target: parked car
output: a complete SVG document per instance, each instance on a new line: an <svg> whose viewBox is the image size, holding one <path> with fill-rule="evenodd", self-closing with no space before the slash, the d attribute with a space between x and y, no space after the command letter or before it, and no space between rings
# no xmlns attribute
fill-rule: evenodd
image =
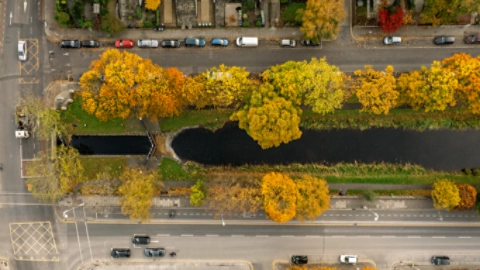
<svg viewBox="0 0 480 270"><path fill-rule="evenodd" d="M20 61L26 61L27 59L27 41L19 40L18 43L18 56Z"/></svg>
<svg viewBox="0 0 480 270"><path fill-rule="evenodd" d="M282 39L280 42L280 46L283 47L296 47L296 41L294 40L286 39Z"/></svg>
<svg viewBox="0 0 480 270"><path fill-rule="evenodd" d="M116 48L133 48L134 46L134 41L132 40L116 40L115 45Z"/></svg>
<svg viewBox="0 0 480 270"><path fill-rule="evenodd" d="M81 45L79 40L62 40L60 43L60 47L63 48L81 48Z"/></svg>
<svg viewBox="0 0 480 270"><path fill-rule="evenodd" d="M132 243L136 245L148 245L150 242L150 237L147 235L134 235L132 239Z"/></svg>
<svg viewBox="0 0 480 270"><path fill-rule="evenodd" d="M357 255L341 255L340 257L340 261L343 263L348 264L356 264L357 262Z"/></svg>
<svg viewBox="0 0 480 270"><path fill-rule="evenodd" d="M313 42L310 40L302 40L301 43L302 46L318 46L321 44L318 42Z"/></svg>
<svg viewBox="0 0 480 270"><path fill-rule="evenodd" d="M161 47L166 48L179 48L180 46L180 42L177 40L163 40L161 43Z"/></svg>
<svg viewBox="0 0 480 270"><path fill-rule="evenodd" d="M129 258L131 253L129 248L112 248L111 251L111 257L114 258Z"/></svg>
<svg viewBox="0 0 480 270"><path fill-rule="evenodd" d="M384 42L385 45L392 45L401 44L401 37L397 37L393 36L395 37L387 36L389 37L385 37Z"/></svg>
<svg viewBox="0 0 480 270"><path fill-rule="evenodd" d="M185 46L188 47L204 47L206 42L205 41L203 38L186 38L185 41Z"/></svg>
<svg viewBox="0 0 480 270"><path fill-rule="evenodd" d="M469 35L464 38L464 42L468 44L480 43L480 36L474 35Z"/></svg>
<svg viewBox="0 0 480 270"><path fill-rule="evenodd" d="M144 253L145 256L150 257L163 257L165 254L165 250L162 248L145 248Z"/></svg>
<svg viewBox="0 0 480 270"><path fill-rule="evenodd" d="M213 40L212 38L211 45L214 46L228 46L228 40L224 38L214 38Z"/></svg>
<svg viewBox="0 0 480 270"><path fill-rule="evenodd" d="M291 262L294 264L307 264L308 262L308 256L300 255L293 255L291 258Z"/></svg>
<svg viewBox="0 0 480 270"><path fill-rule="evenodd" d="M433 256L431 259L432 264L437 265L450 265L450 261L449 257L445 256Z"/></svg>
<svg viewBox="0 0 480 270"><path fill-rule="evenodd" d="M455 42L455 38L450 36L436 36L434 40L435 45L449 45L454 43Z"/></svg>
<svg viewBox="0 0 480 270"><path fill-rule="evenodd" d="M159 44L158 41L158 40L149 39L146 39L142 40L138 40L137 42L137 46L141 48L157 48Z"/></svg>
<svg viewBox="0 0 480 270"><path fill-rule="evenodd" d="M98 41L94 40L85 40L81 42L81 46L83 47L90 48L96 48L100 46L100 43Z"/></svg>

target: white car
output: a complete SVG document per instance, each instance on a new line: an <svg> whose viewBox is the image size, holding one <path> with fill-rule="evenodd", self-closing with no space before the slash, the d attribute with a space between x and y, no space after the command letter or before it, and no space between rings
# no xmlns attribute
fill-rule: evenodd
<svg viewBox="0 0 480 270"><path fill-rule="evenodd" d="M159 44L158 40L149 39L146 39L142 40L138 40L137 42L137 46L140 48L156 48L160 45Z"/></svg>
<svg viewBox="0 0 480 270"><path fill-rule="evenodd" d="M341 255L340 257L340 261L343 263L348 264L356 264L357 262L357 255Z"/></svg>
<svg viewBox="0 0 480 270"><path fill-rule="evenodd" d="M26 61L27 59L27 41L19 40L18 43L18 56L20 61Z"/></svg>
<svg viewBox="0 0 480 270"><path fill-rule="evenodd" d="M401 37L391 36L389 36L384 38L384 44L387 45L394 45L401 44Z"/></svg>

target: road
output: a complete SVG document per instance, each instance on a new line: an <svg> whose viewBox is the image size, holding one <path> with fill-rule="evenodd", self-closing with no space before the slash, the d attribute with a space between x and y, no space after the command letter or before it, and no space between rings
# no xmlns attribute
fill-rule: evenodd
<svg viewBox="0 0 480 270"><path fill-rule="evenodd" d="M311 262L337 263L339 254L357 254L361 260L374 260L379 269L388 269L395 263L402 261L413 261L417 263L427 263L432 255L449 255L453 263L463 262L480 263L480 258L477 254L480 250L480 233L478 229L466 229L461 227L445 228L410 227L378 227L344 226L325 227L319 226L263 226L181 225L111 225L89 224L88 228L90 244L89 248L84 227L80 228L78 238L74 224L68 224L68 241L71 245L68 261L70 269L81 262L78 250L74 243L79 241L84 261L109 261L109 252L111 247L131 247L132 257L124 261L133 262L149 262L153 260L144 257L142 247L134 247L129 240L133 234L149 234L152 239L151 247L164 247L167 252L176 251L178 260L247 260L253 263L255 269L271 269L274 260L288 260L292 254L307 254ZM169 257L161 261L173 261Z"/></svg>

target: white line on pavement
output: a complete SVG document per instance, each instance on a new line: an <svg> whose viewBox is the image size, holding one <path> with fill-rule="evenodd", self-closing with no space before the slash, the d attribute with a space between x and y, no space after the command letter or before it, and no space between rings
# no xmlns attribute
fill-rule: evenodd
<svg viewBox="0 0 480 270"><path fill-rule="evenodd" d="M183 234L180 236L185 237L191 237L194 235L190 234Z"/></svg>
<svg viewBox="0 0 480 270"><path fill-rule="evenodd" d="M168 234L157 234L157 236L166 237L171 236Z"/></svg>
<svg viewBox="0 0 480 270"><path fill-rule="evenodd" d="M210 237L218 237L220 235L208 235L208 234L205 236Z"/></svg>
<svg viewBox="0 0 480 270"><path fill-rule="evenodd" d="M244 237L244 235L232 235L232 237Z"/></svg>
<svg viewBox="0 0 480 270"><path fill-rule="evenodd" d="M470 238L472 237L466 236L461 236L458 238Z"/></svg>

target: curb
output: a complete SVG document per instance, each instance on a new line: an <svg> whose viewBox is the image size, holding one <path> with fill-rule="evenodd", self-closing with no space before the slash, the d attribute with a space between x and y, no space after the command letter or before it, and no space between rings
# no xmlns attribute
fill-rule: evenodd
<svg viewBox="0 0 480 270"><path fill-rule="evenodd" d="M240 264L244 264L248 266L250 270L254 270L253 264L249 261L241 260L207 260L209 261L201 260L185 260L179 259L181 260L175 259L176 260L166 261L170 259L164 259L161 261L155 261L156 266L161 264L165 265L188 264L202 264L210 266L224 266ZM102 267L98 263L103 263L107 265L134 265L151 264L151 261L141 261L117 262L112 260L105 260L97 261L95 268L91 268L91 263L84 264L85 266L81 266L77 269L82 269L85 267L85 269L96 269L97 266ZM100 268L98 269L104 269Z"/></svg>

